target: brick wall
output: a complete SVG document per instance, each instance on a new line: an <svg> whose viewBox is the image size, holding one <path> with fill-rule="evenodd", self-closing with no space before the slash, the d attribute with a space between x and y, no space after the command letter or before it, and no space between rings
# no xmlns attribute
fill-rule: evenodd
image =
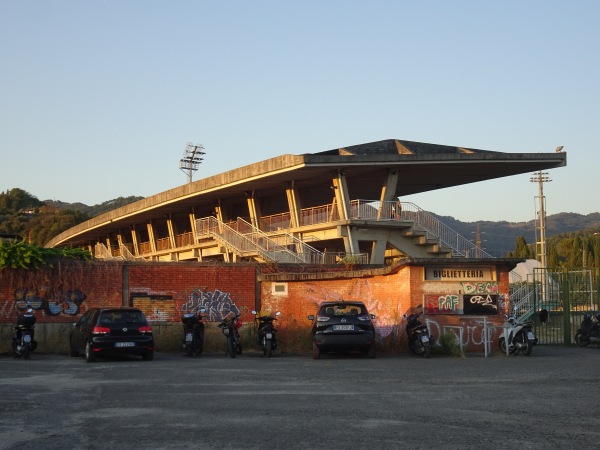
<svg viewBox="0 0 600 450"><path fill-rule="evenodd" d="M260 297L262 309L267 312L283 311L279 325L283 332L282 339L287 336L291 339L293 334L306 334L312 325L307 316L315 313L322 302L336 300L358 300L364 302L371 313L377 316L376 323L380 344L383 349L393 351L406 351L405 322L402 318L403 314L410 314L423 305L427 294L448 295L459 299L471 285L481 285L480 289L484 297L489 293L498 297L498 306L501 312L506 311L506 300L508 296L508 268L500 268L495 275L497 281L481 283L447 282L429 282L425 280L424 266L404 266L397 271L388 274L356 278L344 278L301 280L297 281L261 281ZM504 322L504 315L480 315L476 316L461 314L457 311L451 314L424 315L421 321L427 324L433 335L438 337L442 334L453 333L458 339L462 334L462 341L465 351L484 351L484 321L498 326ZM500 329L492 329L492 339L495 343L500 334Z"/></svg>
<svg viewBox="0 0 600 450"><path fill-rule="evenodd" d="M315 313L320 302L332 300L359 300L365 302L371 313L377 316L376 324L381 348L392 351L407 351L402 315L411 313L431 295L459 298L469 286L460 282L425 281L425 267L418 265L407 265L385 274L365 276L360 270L349 277L342 275L305 274L301 277L288 276L285 281L266 281L258 275L261 269L268 273L269 268L250 264L146 263L107 263L96 262L58 265L54 270L45 269L32 271L0 270L0 324L13 324L20 309L29 305L35 308L38 323L70 323L76 321L89 307L109 305L129 305L141 308L152 323L177 323L184 311L196 311L201 305L208 309L209 321L217 321L230 311L241 313L243 322L252 322L251 311L258 307L264 312L281 311L282 315L277 322L282 342L291 343L291 348L302 349L307 348L311 323L306 316ZM483 351L483 317L454 313L450 314L427 314L422 318L435 336L451 332L459 336L462 331L464 347L468 350ZM499 298L498 305L503 312L507 308L509 267L496 267L495 281L475 288L492 291ZM497 325L502 325L503 316L497 315L484 318ZM500 332L497 328L492 337L496 341Z"/></svg>
<svg viewBox="0 0 600 450"><path fill-rule="evenodd" d="M88 264L63 264L52 270L47 269L24 271L7 269L0 271L0 323L13 323L20 311L29 306L34 308L39 323L75 322L88 308L99 306L134 306L142 308L148 315L149 320L164 321L179 321L182 311L193 311L202 303L209 308L212 320L219 320L222 315L230 311L240 312L245 320L251 320L251 310L255 308L256 298L256 269L254 265L207 265L184 263L95 263Z"/></svg>

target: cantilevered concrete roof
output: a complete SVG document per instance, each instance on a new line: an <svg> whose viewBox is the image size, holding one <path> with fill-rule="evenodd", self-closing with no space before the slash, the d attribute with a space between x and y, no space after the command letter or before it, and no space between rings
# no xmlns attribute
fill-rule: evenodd
<svg viewBox="0 0 600 450"><path fill-rule="evenodd" d="M48 243L47 247L83 244L131 226L143 224L167 214L198 209L199 205L212 205L242 198L249 192L259 195L277 190L282 191L293 183L294 187L311 191L311 199L315 205L331 202L330 186L333 174L342 170L348 182L351 198L374 200L380 199L383 173L397 170L398 180L395 190L396 196L403 196L498 178L566 166L566 153L509 153L391 139L376 142L299 155L287 154L245 166L168 190L101 215L68 230L57 236Z"/></svg>

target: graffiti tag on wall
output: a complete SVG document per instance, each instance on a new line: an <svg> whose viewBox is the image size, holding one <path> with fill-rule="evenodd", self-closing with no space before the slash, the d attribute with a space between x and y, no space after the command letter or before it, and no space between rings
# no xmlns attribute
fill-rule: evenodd
<svg viewBox="0 0 600 450"><path fill-rule="evenodd" d="M497 294L499 290L499 286L497 282L488 281L490 282L465 282L461 283L465 294Z"/></svg>
<svg viewBox="0 0 600 450"><path fill-rule="evenodd" d="M424 309L426 314L459 314L460 304L460 296L457 294L433 294L424 296Z"/></svg>
<svg viewBox="0 0 600 450"><path fill-rule="evenodd" d="M223 318L231 313L238 315L242 313L232 299L229 292L223 292L219 290L212 291L204 290L199 288L191 292L188 297L188 301L181 306L181 311L196 313L202 308L206 309L205 314L208 314L207 321L221 321Z"/></svg>
<svg viewBox="0 0 600 450"><path fill-rule="evenodd" d="M463 310L464 314L476 315L495 314L499 313L497 304L498 300L498 295L483 294L485 295L474 294L476 295L463 295Z"/></svg>
<svg viewBox="0 0 600 450"><path fill-rule="evenodd" d="M74 316L80 312L80 305L84 302L86 295L78 289L67 290L49 291L26 288L15 290L14 294L16 310L23 311L30 307L36 311L42 311L51 316L56 316L60 314L64 314Z"/></svg>

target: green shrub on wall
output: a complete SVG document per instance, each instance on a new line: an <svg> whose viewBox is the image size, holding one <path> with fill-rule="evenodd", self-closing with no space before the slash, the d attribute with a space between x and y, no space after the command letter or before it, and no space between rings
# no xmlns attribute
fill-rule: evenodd
<svg viewBox="0 0 600 450"><path fill-rule="evenodd" d="M92 256L88 251L82 248L46 248L28 244L24 241L14 241L4 242L0 241L0 269L8 268L15 269L27 269L38 268L44 266L52 267L56 261L64 259L72 259L91 260Z"/></svg>

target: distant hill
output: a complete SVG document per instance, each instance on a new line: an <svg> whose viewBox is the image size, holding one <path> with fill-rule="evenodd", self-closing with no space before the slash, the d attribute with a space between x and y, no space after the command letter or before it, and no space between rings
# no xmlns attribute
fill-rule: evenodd
<svg viewBox="0 0 600 450"><path fill-rule="evenodd" d="M47 206L55 208L57 210L71 210L78 211L91 217L93 217L118 208L142 199L145 197L131 196L128 197L118 197L117 199L109 200L97 205L89 206L82 203L69 203L53 200L45 200L44 202Z"/></svg>
<svg viewBox="0 0 600 450"><path fill-rule="evenodd" d="M533 220L526 222L509 222L505 221L495 222L486 221L468 222L462 222L450 216L438 216L434 214L440 221L467 239L475 242L477 226L479 225L480 235L482 242L482 248L491 255L497 257L505 257L509 251L514 251L517 237L523 236L528 244L536 243L536 234L539 223ZM597 228L600 232L600 213L593 213L586 215L574 213L560 213L546 216L546 237L549 238L553 236L580 231L590 228Z"/></svg>

